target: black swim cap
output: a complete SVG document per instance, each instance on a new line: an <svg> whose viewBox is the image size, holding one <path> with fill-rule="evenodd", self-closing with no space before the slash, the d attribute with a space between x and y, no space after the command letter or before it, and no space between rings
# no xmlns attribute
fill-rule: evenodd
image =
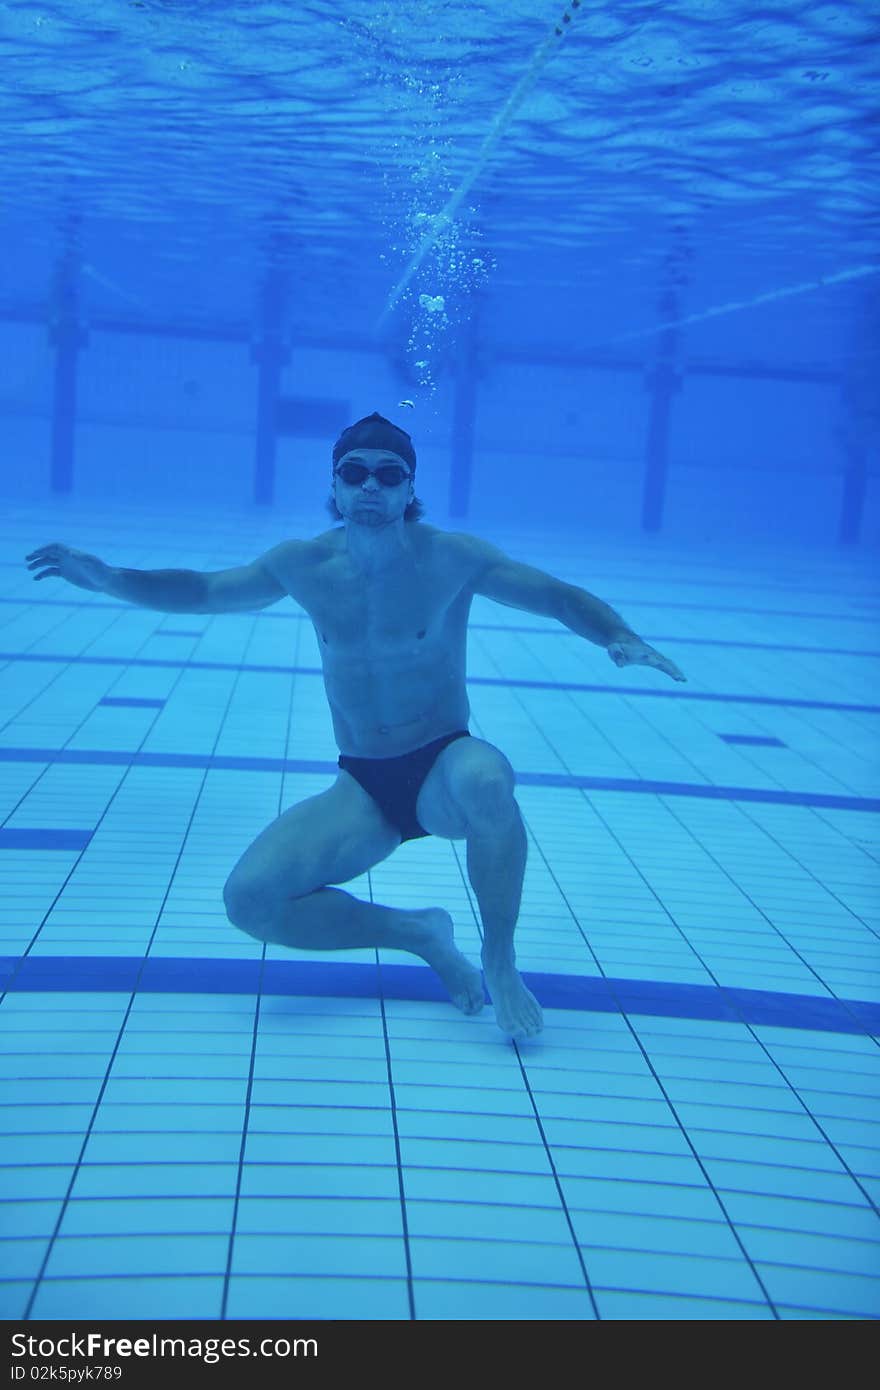
<svg viewBox="0 0 880 1390"><path fill-rule="evenodd" d="M332 456L334 465L346 454L358 448L385 449L396 454L408 463L414 474L416 466L416 456L410 435L378 413L374 413L356 422L344 430L335 443Z"/></svg>

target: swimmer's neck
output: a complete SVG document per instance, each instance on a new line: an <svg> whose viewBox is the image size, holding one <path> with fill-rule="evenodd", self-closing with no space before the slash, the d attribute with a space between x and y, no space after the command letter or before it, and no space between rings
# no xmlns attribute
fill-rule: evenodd
<svg viewBox="0 0 880 1390"><path fill-rule="evenodd" d="M345 546L355 568L366 574L377 573L388 568L402 560L412 557L413 551L408 524L401 517L385 524L371 526L346 520L345 529Z"/></svg>

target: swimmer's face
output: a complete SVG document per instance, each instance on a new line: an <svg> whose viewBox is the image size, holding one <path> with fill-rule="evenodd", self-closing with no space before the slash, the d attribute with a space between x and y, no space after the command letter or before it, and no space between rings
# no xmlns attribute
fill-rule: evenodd
<svg viewBox="0 0 880 1390"><path fill-rule="evenodd" d="M415 495L411 471L406 461L389 450L358 448L342 456L333 468L333 493L337 507L345 521L370 527L384 526L403 518L407 507Z"/></svg>

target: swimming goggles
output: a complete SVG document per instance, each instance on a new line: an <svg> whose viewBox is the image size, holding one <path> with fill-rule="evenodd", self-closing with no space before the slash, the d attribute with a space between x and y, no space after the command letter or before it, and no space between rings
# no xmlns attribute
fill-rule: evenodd
<svg viewBox="0 0 880 1390"><path fill-rule="evenodd" d="M350 461L341 463L334 471L346 483L350 485L362 484L368 476L374 476L382 486L388 488L397 487L405 480L412 476L410 472L402 466L393 464L383 465L374 470L361 463Z"/></svg>

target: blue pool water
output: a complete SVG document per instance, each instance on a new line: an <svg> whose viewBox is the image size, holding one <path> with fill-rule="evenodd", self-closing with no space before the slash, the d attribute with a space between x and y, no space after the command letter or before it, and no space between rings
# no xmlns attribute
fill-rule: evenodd
<svg viewBox="0 0 880 1390"><path fill-rule="evenodd" d="M488 3L180 3L0 5L2 176L15 195L0 211L0 1001L0 1318L16 1319L867 1320L880 1316L880 985L877 773L880 275L872 207L878 6L690 0L580 4ZM511 1041L487 1007L465 1018L419 959L393 950L292 951L248 937L227 920L222 886L245 849L282 811L329 786L338 753L321 678L320 638L295 602L221 615L156 612L50 578L35 585L22 557L53 538L126 568L220 571L325 528L330 446L343 425L377 409L412 431L429 524L487 537L511 556L600 596L688 676L679 684L642 665L622 670L557 620L476 597L468 636L470 729L509 758L530 847L515 945L519 970L545 1010L543 1034ZM359 897L409 910L443 904L467 958L479 960L483 931L462 840L412 840L347 887Z"/></svg>

